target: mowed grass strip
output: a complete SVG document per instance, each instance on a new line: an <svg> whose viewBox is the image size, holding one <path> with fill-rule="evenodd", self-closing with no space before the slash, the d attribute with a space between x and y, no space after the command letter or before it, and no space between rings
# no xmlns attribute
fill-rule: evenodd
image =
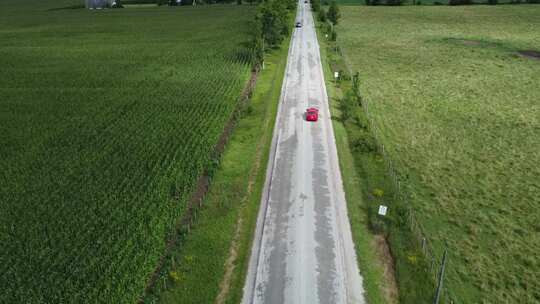
<svg viewBox="0 0 540 304"><path fill-rule="evenodd" d="M462 303L532 303L540 301L540 260L537 253L540 249L540 167L540 142L538 138L540 125L540 61L516 55L517 50L540 50L539 20L540 6L523 5L519 6L419 7L385 8L381 7L342 7L343 20L338 27L338 40L354 70L360 72L362 94L369 102L370 111L381 134L381 140L401 175L402 183L418 218L440 255L446 242L450 256L445 285Z"/></svg>
<svg viewBox="0 0 540 304"><path fill-rule="evenodd" d="M214 163L213 147L236 106L240 94L250 74L250 62L243 44L248 39L249 21L253 19L254 7L212 6L196 8L150 8L92 11L77 9L79 1L7 1L0 2L0 237L1 303L134 303L141 294L164 249L176 219L180 217L196 181L203 169Z"/></svg>

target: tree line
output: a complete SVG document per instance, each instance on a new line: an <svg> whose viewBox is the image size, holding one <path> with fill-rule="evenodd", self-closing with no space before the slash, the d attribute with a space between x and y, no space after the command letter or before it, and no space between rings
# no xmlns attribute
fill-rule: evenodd
<svg viewBox="0 0 540 304"><path fill-rule="evenodd" d="M338 4L336 0L333 0L329 2L325 0L321 3L321 0L311 0L312 10L317 14L317 18L322 22L330 22L333 26L337 25L340 17L341 17ZM321 5L328 5L328 11Z"/></svg>
<svg viewBox="0 0 540 304"><path fill-rule="evenodd" d="M252 28L253 32L251 46L254 51L254 66L258 67L264 63L264 55L267 50L274 48L279 47L284 39L289 35L292 22L297 3L296 0L266 0L259 4Z"/></svg>
<svg viewBox="0 0 540 304"><path fill-rule="evenodd" d="M334 28L335 25L337 25L341 16L339 8L337 1L333 0L329 2L325 0L321 3L321 0L311 0L311 6L319 21L323 23L324 27L324 32L329 33L331 41L336 41L337 37L337 34ZM328 5L328 9L324 9L324 5Z"/></svg>

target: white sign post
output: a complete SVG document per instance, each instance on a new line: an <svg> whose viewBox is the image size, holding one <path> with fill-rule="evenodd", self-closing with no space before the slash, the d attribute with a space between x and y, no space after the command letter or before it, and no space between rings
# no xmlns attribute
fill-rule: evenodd
<svg viewBox="0 0 540 304"><path fill-rule="evenodd" d="M384 216L388 213L387 212L388 207L383 205L380 205L379 207L378 214Z"/></svg>

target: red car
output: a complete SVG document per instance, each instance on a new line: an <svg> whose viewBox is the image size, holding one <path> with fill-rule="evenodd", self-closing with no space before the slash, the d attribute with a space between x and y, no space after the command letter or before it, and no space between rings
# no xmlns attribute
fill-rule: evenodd
<svg viewBox="0 0 540 304"><path fill-rule="evenodd" d="M311 107L306 110L305 116L307 121L317 121L318 119L318 115L319 111L317 108Z"/></svg>

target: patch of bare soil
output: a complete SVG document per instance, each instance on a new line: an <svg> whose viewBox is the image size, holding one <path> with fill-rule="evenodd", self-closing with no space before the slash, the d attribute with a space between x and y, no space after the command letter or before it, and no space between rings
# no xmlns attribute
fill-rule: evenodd
<svg viewBox="0 0 540 304"><path fill-rule="evenodd" d="M530 59L540 60L540 51L530 50L522 50L517 52L521 57L524 57Z"/></svg>
<svg viewBox="0 0 540 304"><path fill-rule="evenodd" d="M384 270L383 274L384 280L383 292L387 303L392 304L397 304L399 298L395 269L395 264L394 259L391 253L386 239L384 235L375 235L374 239L375 241L375 248L380 261L382 265Z"/></svg>
<svg viewBox="0 0 540 304"><path fill-rule="evenodd" d="M233 240L230 249L229 256L225 264L225 272L224 277L220 284L220 291L215 301L216 304L222 304L224 303L229 291L236 260L238 255L238 239L240 235L242 225L243 223L241 215L236 222L236 228Z"/></svg>

